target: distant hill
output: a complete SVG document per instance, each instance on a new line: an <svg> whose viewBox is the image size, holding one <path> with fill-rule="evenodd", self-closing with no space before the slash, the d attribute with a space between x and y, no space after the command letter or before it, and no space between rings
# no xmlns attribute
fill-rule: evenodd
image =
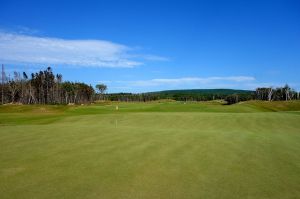
<svg viewBox="0 0 300 199"><path fill-rule="evenodd" d="M159 96L159 98L164 99L185 100L196 100L198 101L205 100L224 99L227 95L237 94L242 98L246 100L251 99L251 97L254 93L254 91L249 90L245 90L225 89L186 89L182 90L168 90L153 92L146 93L146 94Z"/></svg>
<svg viewBox="0 0 300 199"><path fill-rule="evenodd" d="M251 94L255 91L248 90L244 90L228 89L184 89L182 90L166 90L153 92L149 92L147 93L156 94L162 94L169 95L182 94L186 95L187 94L209 94L224 95L241 94Z"/></svg>
<svg viewBox="0 0 300 199"><path fill-rule="evenodd" d="M236 94L239 96L239 100L242 101L253 99L254 91L248 90L223 89L186 89L182 90L167 90L152 92L141 93L137 94L129 93L116 93L106 94L105 98L114 101L147 101L165 99L170 99L180 101L202 101L213 100L224 99L230 95Z"/></svg>

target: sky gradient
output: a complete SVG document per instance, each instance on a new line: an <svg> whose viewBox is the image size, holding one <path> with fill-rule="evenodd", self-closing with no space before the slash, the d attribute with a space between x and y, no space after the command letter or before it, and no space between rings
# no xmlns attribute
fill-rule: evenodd
<svg viewBox="0 0 300 199"><path fill-rule="evenodd" d="M280 86L286 83L300 91L300 1L293 0L269 1L219 1L215 0L191 1L134 1L130 0L124 1L30 1L0 0L0 62L4 64L7 72L18 71L32 72L52 66L55 73L62 73L64 80L79 81L94 85L101 82L108 85L108 92L142 92L170 89L215 88L254 89L259 86Z"/></svg>

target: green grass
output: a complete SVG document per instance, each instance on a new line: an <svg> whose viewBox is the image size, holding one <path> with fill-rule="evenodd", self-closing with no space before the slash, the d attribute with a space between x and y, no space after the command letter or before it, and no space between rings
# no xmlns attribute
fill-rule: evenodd
<svg viewBox="0 0 300 199"><path fill-rule="evenodd" d="M251 101L229 106L216 102L184 103L183 102L164 102L139 103L103 103L87 106L0 106L0 199L29 198L71 198L102 198L180 198L229 198L270 198L275 199L300 198L300 102L263 102ZM120 110L115 110L117 104Z"/></svg>

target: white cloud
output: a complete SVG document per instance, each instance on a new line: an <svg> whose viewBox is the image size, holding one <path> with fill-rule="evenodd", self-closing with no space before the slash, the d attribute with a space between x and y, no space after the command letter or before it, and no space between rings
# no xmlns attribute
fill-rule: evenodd
<svg viewBox="0 0 300 199"><path fill-rule="evenodd" d="M165 78L144 80L120 81L112 81L108 83L108 87L110 88L112 92L143 92L159 90L180 89L194 89L217 88L248 89L252 89L250 84L254 84L258 81L254 77L250 76L228 76L222 77L214 76L212 77L192 77L170 78ZM119 89L120 86L124 89Z"/></svg>
<svg viewBox="0 0 300 199"><path fill-rule="evenodd" d="M65 65L93 67L135 67L143 64L143 62L135 60L130 54L131 48L124 45L102 40L70 40L55 38L42 37L30 36L21 34L2 32L0 34L0 61L4 62L13 63L38 64ZM158 61L162 60L162 57L152 55ZM146 60L147 56L144 59L144 55L134 56Z"/></svg>
<svg viewBox="0 0 300 199"><path fill-rule="evenodd" d="M228 77L203 77L205 78L199 77L185 77L181 78L159 79L144 80L132 81L117 81L117 83L125 83L134 86L140 87L157 86L169 86L196 85L200 86L203 85L208 85L208 84L224 82L224 83L229 82L233 83L246 82L250 82L255 80L255 78L254 77L246 76L230 76Z"/></svg>

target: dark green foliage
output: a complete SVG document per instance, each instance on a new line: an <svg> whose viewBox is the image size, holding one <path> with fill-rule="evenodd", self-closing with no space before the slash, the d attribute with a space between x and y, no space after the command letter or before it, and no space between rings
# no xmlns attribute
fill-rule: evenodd
<svg viewBox="0 0 300 199"><path fill-rule="evenodd" d="M222 89L199 89L177 90L171 90L154 92L142 93L138 94L128 93L116 93L106 94L105 98L112 101L150 101L163 99L167 99L179 101L202 101L219 100L223 100L227 101L227 104L233 104L241 101L254 100L288 100L299 99L299 93L296 92L287 85L283 87L275 89L269 88L257 88L256 91L246 90Z"/></svg>
<svg viewBox="0 0 300 199"><path fill-rule="evenodd" d="M107 86L104 84L98 84L97 83L96 88L101 94L105 94L103 93L107 90Z"/></svg>
<svg viewBox="0 0 300 199"><path fill-rule="evenodd" d="M236 94L232 94L234 95L230 95L226 96L225 101L226 101L228 105L234 104L239 102L239 96Z"/></svg>
<svg viewBox="0 0 300 199"><path fill-rule="evenodd" d="M169 99L179 101L200 101L219 100L224 99L229 95L234 94L238 94L242 100L242 101L249 100L253 99L254 93L253 91L245 90L222 89L192 89L190 90L172 90L155 92L143 93L139 94L125 93L120 93L108 94L106 95L107 99L114 101L149 101L163 99Z"/></svg>
<svg viewBox="0 0 300 199"><path fill-rule="evenodd" d="M224 99L229 95L236 94L241 95L245 95L249 96L250 99L253 94L253 91L245 90L224 89L190 89L188 90L172 90L166 91L154 92L154 94L158 94L161 98L167 98L176 100L181 101L206 101L211 100Z"/></svg>
<svg viewBox="0 0 300 199"><path fill-rule="evenodd" d="M107 89L107 86L104 84L97 84L96 86L96 90L97 89L99 93L97 93L98 97L98 99L102 98L103 101L104 97L103 95Z"/></svg>
<svg viewBox="0 0 300 199"><path fill-rule="evenodd" d="M112 94L107 94L106 93L105 98L112 101L137 101L141 102L152 101L161 99L165 99L156 94L148 93L135 94L131 93L110 93Z"/></svg>

